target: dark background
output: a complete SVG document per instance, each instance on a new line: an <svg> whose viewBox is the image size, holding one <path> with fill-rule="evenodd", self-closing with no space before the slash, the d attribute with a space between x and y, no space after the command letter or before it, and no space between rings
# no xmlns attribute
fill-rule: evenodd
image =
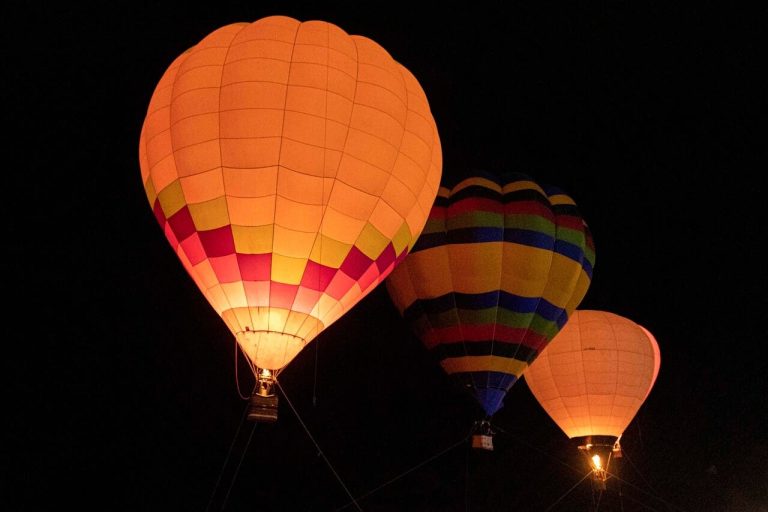
<svg viewBox="0 0 768 512"><path fill-rule="evenodd" d="M502 9L469 4L462 10L441 6L428 13L408 6L357 4L346 6L249 1L198 5L128 2L27 7L15 2L4 7L2 58L5 137L3 182L5 333L1 508L8 510L206 510L245 407L236 394L232 336L189 280L156 224L142 190L137 153L139 132L153 88L173 58L221 25L276 14L334 22L348 32L373 38L416 75L426 92L440 132L444 155L444 185L481 170L523 172L572 194L593 231L597 249L594 281L580 308L609 310L640 323L657 336L663 357L656 387L623 437L626 456L600 505L601 510L768 511L768 425L765 305L765 83L760 72L767 61L757 36L765 30L764 14L723 7L679 7L661 2L510 3ZM281 375L281 385L353 496L361 496L463 439L482 411L454 387L400 319L381 286L299 355ZM544 511L565 494L587 471L583 459L533 399L524 383L516 384L493 422L500 428L494 453L473 452L463 443L358 502L366 511ZM242 463L227 500L226 511L335 511L350 501L282 397L278 424L257 426L242 425L210 510L219 510L243 452ZM590 510L595 496L585 481L550 510ZM241 365L242 388L253 383Z"/></svg>

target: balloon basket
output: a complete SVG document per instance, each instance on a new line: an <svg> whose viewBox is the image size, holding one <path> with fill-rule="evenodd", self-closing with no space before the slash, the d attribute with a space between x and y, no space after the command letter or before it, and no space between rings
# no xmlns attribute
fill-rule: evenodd
<svg viewBox="0 0 768 512"><path fill-rule="evenodd" d="M472 448L490 451L494 451L493 442L493 438L494 432L491 428L490 422L487 420L479 420L481 421L476 421L473 428L474 432L472 436Z"/></svg>
<svg viewBox="0 0 768 512"><path fill-rule="evenodd" d="M267 396L261 395L256 392L251 396L249 401L247 419L252 422L273 423L277 421L278 415L278 395L273 395Z"/></svg>
<svg viewBox="0 0 768 512"><path fill-rule="evenodd" d="M490 451L494 451L493 442L493 438L491 435L477 434L472 435L472 448L485 450Z"/></svg>
<svg viewBox="0 0 768 512"><path fill-rule="evenodd" d="M595 488L596 490L603 491L607 490L606 481L607 477L603 476L602 477L598 475L593 475L593 479Z"/></svg>

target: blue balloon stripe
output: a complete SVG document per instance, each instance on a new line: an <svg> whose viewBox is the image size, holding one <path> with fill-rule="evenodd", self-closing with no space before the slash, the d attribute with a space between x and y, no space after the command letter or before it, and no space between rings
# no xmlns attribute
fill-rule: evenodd
<svg viewBox="0 0 768 512"><path fill-rule="evenodd" d="M584 248L564 240L558 240L544 233L535 231L515 228L505 229L494 227L472 227L450 230L446 232L439 232L424 234L419 237L411 252L413 253L448 244L483 243L498 242L502 241L547 250L551 250L583 265L591 277L591 266L585 257Z"/></svg>
<svg viewBox="0 0 768 512"><path fill-rule="evenodd" d="M446 241L453 244L468 243L498 242L504 240L504 232L503 228L497 227L470 227L466 228L453 229L448 231Z"/></svg>
<svg viewBox="0 0 768 512"><path fill-rule="evenodd" d="M446 245L447 236L445 232L433 232L435 233L422 234L417 240L411 252L411 254L428 249Z"/></svg>
<svg viewBox="0 0 768 512"><path fill-rule="evenodd" d="M516 228L509 228L504 230L504 241L543 249L552 250L556 240L551 236L545 233L535 231Z"/></svg>
<svg viewBox="0 0 768 512"><path fill-rule="evenodd" d="M587 259L584 256L584 252L583 248L569 242L562 240L557 240L555 243L554 252L565 256L574 261L581 263Z"/></svg>
<svg viewBox="0 0 768 512"><path fill-rule="evenodd" d="M501 290L476 294L469 294L454 292L430 299L417 299L403 313L404 319L409 320L423 313L432 314L437 314L449 311L453 309L478 310L492 308L498 306L511 312L524 314L535 313L549 321L554 321L563 313L563 309L542 298L523 297Z"/></svg>

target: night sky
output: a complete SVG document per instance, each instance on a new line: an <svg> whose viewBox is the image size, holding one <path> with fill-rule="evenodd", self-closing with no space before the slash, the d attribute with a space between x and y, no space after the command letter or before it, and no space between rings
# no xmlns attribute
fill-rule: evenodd
<svg viewBox="0 0 768 512"><path fill-rule="evenodd" d="M38 7L5 6L2 51L6 153L3 184L5 283L4 355L0 509L9 510L205 511L234 437L234 450L209 510L220 510L241 455L243 460L226 501L227 511L334 511L351 502L282 396L278 424L240 427L245 403L237 397L233 337L185 273L153 217L142 188L138 159L139 132L154 86L173 58L221 25L277 14L328 21L379 43L416 76L427 94L443 145L443 184L451 185L478 170L527 173L537 181L561 187L574 198L594 235L597 257L592 285L580 308L612 311L647 327L658 339L663 359L657 384L622 439L626 455L601 502L600 511L768 511L768 405L765 234L765 83L759 72L768 61L756 38L766 27L757 14L733 9L622 2L511 5L504 7L410 12L402 6L339 6L251 1L189 6L184 3ZM498 428L495 453L473 452L463 440L482 409L454 386L407 328L381 286L311 343L280 375L282 387L352 495L357 498L450 447L444 454L357 502L365 511L545 511L588 472L580 454L538 405L522 381L513 387L493 422ZM591 510L594 495L587 480L551 508L555 511ZM241 363L240 386L249 390L253 380Z"/></svg>

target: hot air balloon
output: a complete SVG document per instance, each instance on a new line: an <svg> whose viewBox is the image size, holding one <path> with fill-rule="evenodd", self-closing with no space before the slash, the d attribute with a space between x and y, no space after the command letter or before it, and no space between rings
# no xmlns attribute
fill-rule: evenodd
<svg viewBox="0 0 768 512"><path fill-rule="evenodd" d="M501 182L491 175L467 178L451 189L441 187L424 230L410 255L387 279L387 288L394 303L426 347L439 361L445 371L472 393L489 418L501 408L505 394L561 327L585 295L591 280L594 252L591 236L572 199L558 190L542 187L525 175L509 175ZM474 441L491 449L488 419L480 423L483 434Z"/></svg>
<svg viewBox="0 0 768 512"><path fill-rule="evenodd" d="M277 418L273 378L302 348L379 284L406 255L423 227L439 186L442 162L439 136L424 93L414 76L371 39L349 35L335 25L320 21L303 22L275 15L250 23L237 23L217 29L176 59L163 75L152 96L140 136L141 175L149 202L166 236L188 273L230 330L252 366L258 381L253 417Z"/></svg>
<svg viewBox="0 0 768 512"><path fill-rule="evenodd" d="M525 373L525 379L534 396L549 415L568 437L577 441L580 448L587 455L595 480L601 489L605 489L608 467L612 456L620 454L619 439L649 394L660 369L660 354L658 345L653 335L641 326L616 314L600 311L580 310L574 312L566 325Z"/></svg>

